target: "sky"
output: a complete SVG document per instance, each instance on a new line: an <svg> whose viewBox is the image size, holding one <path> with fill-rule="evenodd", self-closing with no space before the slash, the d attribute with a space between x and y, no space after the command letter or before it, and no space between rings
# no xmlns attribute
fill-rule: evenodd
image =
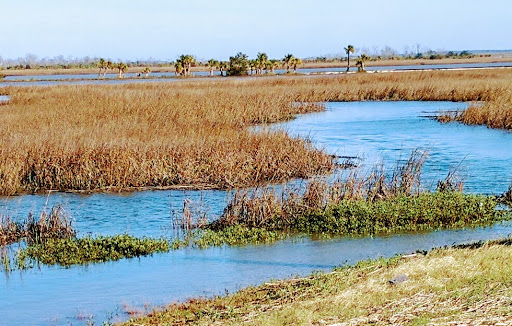
<svg viewBox="0 0 512 326"><path fill-rule="evenodd" d="M370 51L389 46L401 53L407 50L415 50L419 43L421 50L499 50L512 48L512 0L435 0L425 1L403 0L313 0L300 0L288 1L270 0L248 1L240 0L194 1L148 0L144 1L122 0L4 0L0 5L2 13L0 21L0 57L13 59L31 54L39 58L60 56L71 57L101 57L117 60L174 60L181 54L187 53L206 60L212 58L224 60L240 51L254 58L258 52L266 52L270 58L281 58L288 53L301 58L341 54L346 44L353 44L356 49Z"/></svg>

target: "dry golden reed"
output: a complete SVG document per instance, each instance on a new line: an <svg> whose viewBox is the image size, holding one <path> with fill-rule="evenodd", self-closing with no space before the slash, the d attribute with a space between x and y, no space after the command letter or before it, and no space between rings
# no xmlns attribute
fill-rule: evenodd
<svg viewBox="0 0 512 326"><path fill-rule="evenodd" d="M383 100L419 100L486 101L487 105L494 105L510 87L512 74L510 69L421 72L346 75L337 77L290 76L266 78L234 78L158 83L115 85L92 85L37 87L6 87L2 92L11 96L11 101L1 107L0 124L0 194L7 195L51 189L60 190L115 190L128 188L182 186L219 188L242 187L323 173L334 167L331 157L313 147L305 140L291 138L284 132L248 130L250 126L292 119L294 115L322 109L322 106L303 104L330 101Z"/></svg>

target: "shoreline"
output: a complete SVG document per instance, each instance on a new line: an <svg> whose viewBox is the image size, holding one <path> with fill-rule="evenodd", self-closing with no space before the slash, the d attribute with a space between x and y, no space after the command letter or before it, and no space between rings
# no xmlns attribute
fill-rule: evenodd
<svg viewBox="0 0 512 326"><path fill-rule="evenodd" d="M506 257L512 254L511 239L498 240L437 248L428 251L360 261L354 265L338 267L329 272L317 272L306 276L267 281L259 285L246 287L230 294L191 298L184 302L169 303L165 308L156 308L151 312L128 313L129 320L119 325L149 325L172 324L275 325L360 325L372 323L426 325L430 323L443 324L452 322L470 324L492 323L505 325L511 322L512 307L510 303L512 264Z"/></svg>

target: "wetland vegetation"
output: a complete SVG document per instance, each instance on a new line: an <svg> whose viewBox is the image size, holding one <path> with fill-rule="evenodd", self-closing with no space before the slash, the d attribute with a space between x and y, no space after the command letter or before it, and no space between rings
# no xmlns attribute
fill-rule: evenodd
<svg viewBox="0 0 512 326"><path fill-rule="evenodd" d="M0 223L0 245L6 245L24 240L29 244L38 244L44 242L49 239L63 239L73 237L77 234L72 226L72 222L62 207L58 205L51 209L48 214L45 207L37 220L33 214L29 214L27 218L22 220L18 220L8 216L2 216Z"/></svg>

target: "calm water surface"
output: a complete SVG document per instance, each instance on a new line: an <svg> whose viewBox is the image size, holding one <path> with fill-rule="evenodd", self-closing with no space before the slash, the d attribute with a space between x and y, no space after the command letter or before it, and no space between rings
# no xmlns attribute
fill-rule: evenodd
<svg viewBox="0 0 512 326"><path fill-rule="evenodd" d="M488 228L457 230L367 238L339 238L328 241L315 241L308 239L298 239L267 245L236 248L187 249L135 259L67 268L42 266L27 271L0 275L0 325L32 324L37 325L84 325L91 316L96 323L128 319L122 305L138 308L158 306L174 301L202 295L211 295L276 278L307 274L314 270L328 270L338 265L352 264L362 259L406 253L452 244L505 237L512 233L512 223L501 223ZM466 108L467 104L438 102L353 102L349 103L329 103L326 112L304 115L290 122L276 126L288 130L292 135L308 136L314 144L338 155L362 157L368 166L381 159L388 168L398 159L406 159L413 148L429 149L431 159L425 168L424 185L433 185L451 169L457 167L466 178L466 189L473 192L500 193L506 190L512 179L512 133L457 124L442 124L420 117L432 111ZM208 209L211 216L218 216L227 202L227 193L222 191L174 191L148 191L124 194L102 194L84 195L60 193L48 197L31 195L0 199L0 212L13 216L26 216L30 211L37 212L47 203L49 207L57 203L62 204L74 218L80 234L113 234L125 232L140 236L172 236L171 223L174 211L178 211L186 198Z"/></svg>

